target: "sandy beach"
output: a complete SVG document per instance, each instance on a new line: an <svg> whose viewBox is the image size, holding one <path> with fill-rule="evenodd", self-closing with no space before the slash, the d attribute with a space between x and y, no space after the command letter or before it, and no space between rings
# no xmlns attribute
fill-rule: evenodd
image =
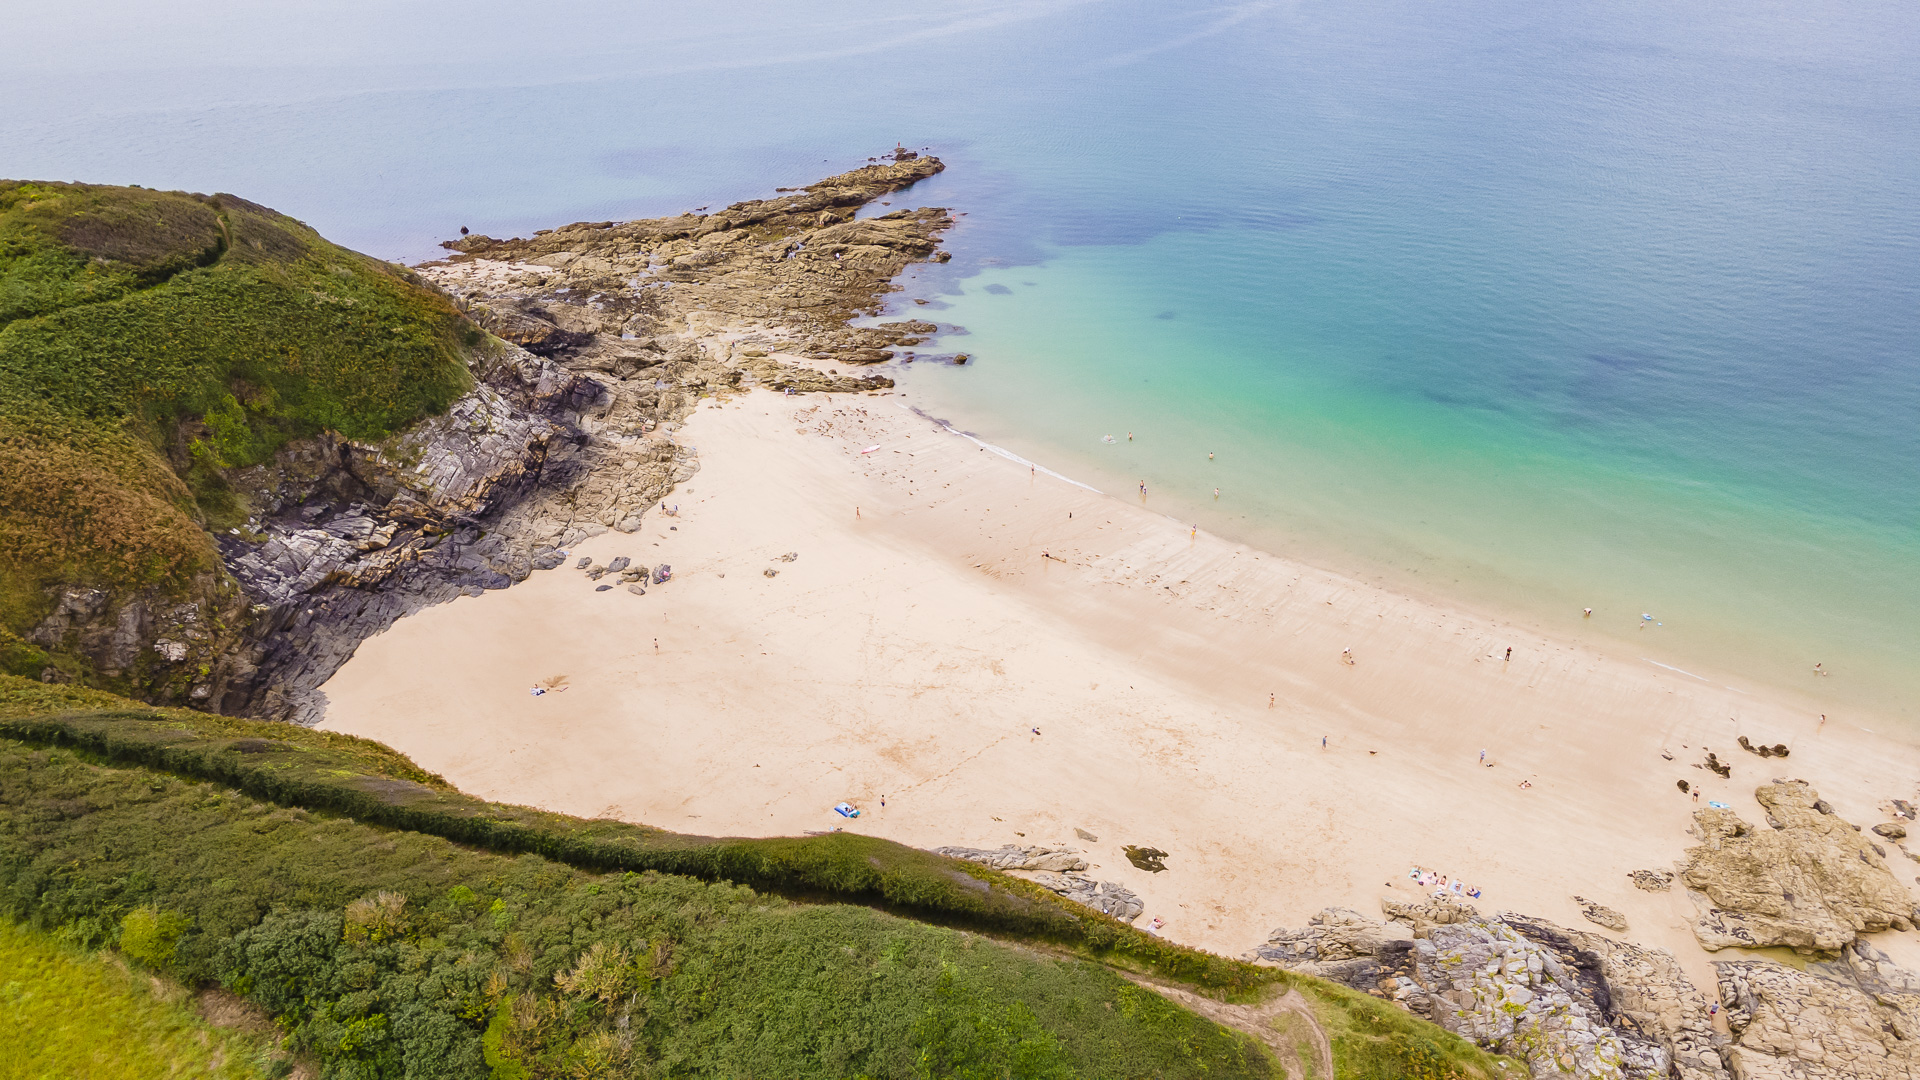
<svg viewBox="0 0 1920 1080"><path fill-rule="evenodd" d="M370 639L325 687L328 728L380 739L478 796L710 835L772 835L844 827L923 847L1066 842L1086 850L1094 877L1134 888L1174 940L1235 956L1331 904L1377 914L1381 894L1416 895L1407 870L1422 865L1480 887L1483 911L1513 910L1584 928L1573 893L1624 912L1630 940L1671 949L1702 987L1713 982L1684 891L1639 892L1627 872L1670 866L1687 844L1691 811L1713 798L1760 822L1753 787L1778 775L1808 779L1848 821L1883 822L1889 798L1913 798L1920 753L1871 717L1834 715L1811 693L1674 670L1633 653L1557 642L1488 614L1448 608L1249 549L1167 518L1133 491L1105 495L1006 456L916 413L902 394L782 396L762 390L702 404L672 439L697 449L701 468L633 533L601 533L519 586L431 608ZM576 560L671 564L672 580L634 596L623 584L598 592ZM1120 850L1129 843L1167 851L1165 873L1136 870ZM1791 747L1790 760L1761 760L1736 746L1737 736ZM1920 954L1912 933L1873 938L1910 967ZM1730 781L1697 767L1709 748L1733 766ZM864 811L850 822L830 809L844 799ZM1678 779L1705 790L1700 803L1676 789Z"/></svg>

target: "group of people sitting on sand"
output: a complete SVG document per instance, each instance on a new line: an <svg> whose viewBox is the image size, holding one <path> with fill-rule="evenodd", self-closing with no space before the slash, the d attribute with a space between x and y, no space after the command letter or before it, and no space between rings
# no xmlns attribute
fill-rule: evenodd
<svg viewBox="0 0 1920 1080"><path fill-rule="evenodd" d="M1409 872L1409 878L1414 879L1424 889L1432 889L1434 898L1461 897L1479 899L1482 892L1476 887L1470 886L1459 880L1449 880L1445 875L1413 865Z"/></svg>

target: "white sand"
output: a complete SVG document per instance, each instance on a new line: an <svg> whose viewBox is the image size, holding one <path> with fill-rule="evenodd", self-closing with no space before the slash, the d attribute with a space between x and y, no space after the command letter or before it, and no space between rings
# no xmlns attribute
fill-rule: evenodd
<svg viewBox="0 0 1920 1080"><path fill-rule="evenodd" d="M1190 532L1134 499L1103 496L1016 464L904 410L899 396L785 398L759 391L725 406L703 406L677 437L698 447L702 469L638 534L602 534L572 554L673 564L674 579L642 596L595 587L569 563L512 589L427 610L369 641L330 683L327 727L379 739L482 797L711 835L789 834L842 826L920 846L1076 841L1105 878L1136 889L1173 939L1235 956L1332 903L1375 914L1383 892L1414 896L1406 871L1415 862L1481 886L1483 911L1515 910L1587 929L1569 895L1577 892L1626 913L1632 940L1672 948L1704 986L1711 972L1686 927L1693 913L1682 891L1650 895L1628 885L1628 870L1671 866L1697 804L1674 787L1683 778L1759 822L1753 787L1777 775L1809 779L1849 821L1878 823L1886 799L1914 797L1920 751L1839 714L1818 733L1815 695L1669 671L1626 651L1608 656ZM1151 875L1127 864L1123 843L1164 848L1168 871ZM1792 747L1789 761L1761 760L1737 748L1736 735ZM1705 744L1734 766L1731 782L1696 768ZM1877 937L1895 956L1920 956L1907 934ZM533 698L529 686L560 675L567 690ZM844 798L866 811L850 823L829 809ZM1904 881L1920 868L1890 851Z"/></svg>

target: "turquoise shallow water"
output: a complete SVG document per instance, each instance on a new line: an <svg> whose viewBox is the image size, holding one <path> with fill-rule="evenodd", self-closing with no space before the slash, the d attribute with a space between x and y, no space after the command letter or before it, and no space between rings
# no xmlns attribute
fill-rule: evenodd
<svg viewBox="0 0 1920 1080"><path fill-rule="evenodd" d="M965 426L1111 489L1149 481L1152 501L1177 517L1346 570L1505 609L1572 634L1613 634L1665 663L1704 663L1920 718L1920 240L1920 7L1891 2L1280 3L1191 8L1123 2L935 2L896 12L847 3L512 6L508 4L87 5L14 14L12 28L41 45L0 75L0 174L234 191L293 213L341 241L391 257L423 258L462 224L500 236L573 220L656 214L748 197L859 163L896 142L935 148L953 167L912 196L965 211L949 264L912 285L969 334L943 343L977 358L965 368L914 367L905 384Z"/></svg>

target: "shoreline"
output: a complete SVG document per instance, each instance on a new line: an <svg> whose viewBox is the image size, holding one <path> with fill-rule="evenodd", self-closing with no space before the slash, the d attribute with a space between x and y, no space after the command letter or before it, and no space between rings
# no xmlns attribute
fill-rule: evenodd
<svg viewBox="0 0 1920 1080"><path fill-rule="evenodd" d="M1831 722L1815 741L1798 721L1804 702L1742 693L1744 728L1715 719L1739 691L1434 604L1238 545L1003 456L905 409L907 395L794 399L757 391L700 405L674 440L700 449L701 471L676 491L681 513L575 544L565 565L514 588L416 614L365 645L329 684L326 727L381 739L478 796L709 834L774 835L843 826L923 847L1064 842L1087 850L1092 875L1131 887L1175 940L1235 956L1330 904L1373 910L1382 894L1412 899L1409 866L1427 866L1482 887L1481 905L1583 927L1574 892L1625 912L1631 941L1672 950L1699 987L1713 986L1710 958L1693 940L1685 894L1635 891L1627 871L1668 868L1686 846L1693 801L1674 790L1674 779L1696 780L1750 821L1764 820L1751 791L1774 775L1809 778L1849 821L1871 823L1887 798L1908 797L1920 750ZM669 561L675 578L641 596L593 592L575 559ZM1736 733L1794 746L1790 760L1765 763L1733 749ZM1127 865L1122 843L1168 850L1168 874ZM1887 932L1872 939L1909 967L1920 954L1910 935ZM1693 768L1708 745L1727 754L1732 782ZM529 684L563 678L566 692L531 697ZM829 809L843 799L867 811L848 822ZM1517 665L1494 658L1512 643Z"/></svg>
<svg viewBox="0 0 1920 1080"><path fill-rule="evenodd" d="M1316 543L1293 535L1293 545L1309 549L1309 554L1276 552L1260 546L1258 527L1242 534L1202 528L1221 539L1328 574L1437 608L1461 613L1492 625L1508 627L1517 635L1533 635L1595 650L1605 649L1746 697L1781 695L1797 700L1808 715L1830 715L1830 724L1844 724L1870 734L1881 734L1906 744L1920 745L1920 729L1911 728L1904 718L1846 699L1821 701L1808 687L1724 669L1712 656L1692 655L1670 657L1712 672L1709 676L1644 654L1647 643L1634 643L1631 635L1574 624L1579 636L1546 618L1546 609L1516 609L1467 589L1436 588L1388 562L1349 552L1340 553L1353 565L1346 569L1331 568L1336 545L1329 541ZM1041 465L1011 449L987 440L917 406L901 407L1018 464L1038 466L1040 473L1095 493L1118 498L1107 491ZM1183 529L1193 527L1187 520L1161 510L1148 511ZM1834 715L1841 709L1855 709L1878 727L1867 727L1856 718ZM896 393L909 395L916 389L905 383ZM1278 535L1287 534L1287 529L1278 526L1265 531ZM1735 684L1749 680L1751 690ZM1195 502L1191 506L1204 512L1205 507Z"/></svg>

